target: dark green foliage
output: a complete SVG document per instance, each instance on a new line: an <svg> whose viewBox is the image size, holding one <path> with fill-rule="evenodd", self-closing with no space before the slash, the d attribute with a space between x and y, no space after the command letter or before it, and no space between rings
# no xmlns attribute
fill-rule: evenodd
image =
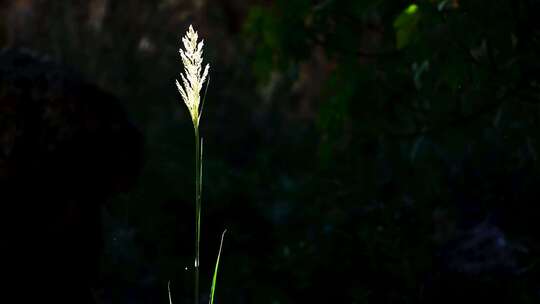
<svg viewBox="0 0 540 304"><path fill-rule="evenodd" d="M298 294L303 289L330 290L328 301L344 302L355 301L370 303L417 303L433 296L432 291L453 272L438 269L436 258L448 241L458 237L466 229L460 224L473 207L479 215L472 222L478 224L488 219L499 226L518 212L499 205L501 195L513 206L520 204L537 216L536 207L521 195L536 197L535 186L524 187L525 180L513 181L513 173L522 176L525 169L534 181L538 179L537 162L539 105L536 68L539 62L538 27L532 21L531 1L499 1L489 4L479 1L420 1L415 4L389 1L322 1L312 7L308 15L299 15L305 22L283 30L278 27L259 28L261 36L290 37L292 33L303 33L304 52L298 50L299 41L290 49L286 46L279 49L279 59L290 64L285 67L273 65L283 72L303 60L297 54L308 54L320 45L334 66L320 94L317 129L319 133L318 168L312 167L308 184L302 191L302 202L310 201L310 211L296 210L306 223L319 222L314 244L317 259L310 258L309 252L299 247L283 271L290 269L297 272ZM493 287L511 277L526 284L530 288L510 287L506 292L526 304L535 292L528 271L516 277L509 274L503 278L489 272L481 274L486 281L472 283L477 289ZM448 183L471 172L453 173L465 160L490 183L497 178L489 172L491 166L501 167L499 185L482 187L481 181L468 181L465 188L452 189ZM528 238L527 251L538 246L538 240L529 232L511 233L520 224L512 223L502 229L511 244ZM262 20L280 20L276 12L293 10L289 2L278 2L270 9L256 11ZM511 199L500 193L512 187L517 182L523 194ZM469 158L489 159L496 149L511 159L477 162ZM520 268L534 262L534 253L519 255ZM374 27L380 35L375 46L364 41ZM318 286L319 271L326 272L333 282ZM458 281L444 281L455 287ZM452 301L466 301L458 295ZM256 57L255 63L269 58ZM473 201L464 198L475 193ZM347 286L355 286L349 295Z"/></svg>

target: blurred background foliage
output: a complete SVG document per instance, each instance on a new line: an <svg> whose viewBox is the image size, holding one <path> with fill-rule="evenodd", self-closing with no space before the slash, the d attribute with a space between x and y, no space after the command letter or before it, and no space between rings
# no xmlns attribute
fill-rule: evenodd
<svg viewBox="0 0 540 304"><path fill-rule="evenodd" d="M388 1L380 0L179 1L93 0L84 2L35 0L2 1L3 45L25 45L79 69L91 80L120 97L145 137L145 166L136 189L118 197L104 210L106 250L96 294L105 303L167 303L166 284L170 279L174 303L189 303L191 295L191 263L193 251L193 152L190 120L173 83L182 69L177 52L183 32L192 23L205 40L205 58L211 65L211 76L202 128L205 144L202 249L203 286L208 286L222 228L228 228L216 296L219 303L446 303L473 300L512 303L538 303L540 295L537 261L540 249L538 223L539 148L540 0L461 1L457 0Z"/></svg>

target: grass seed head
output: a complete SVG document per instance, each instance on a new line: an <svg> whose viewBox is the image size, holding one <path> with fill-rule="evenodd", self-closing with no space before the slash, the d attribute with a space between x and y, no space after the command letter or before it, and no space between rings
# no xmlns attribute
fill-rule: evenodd
<svg viewBox="0 0 540 304"><path fill-rule="evenodd" d="M208 74L209 68L209 64L206 64L203 72L202 67L202 60L204 40L198 41L198 34L190 24L187 34L182 39L184 49L180 48L179 52L184 67L184 71L181 75L182 84L176 79L176 84L184 102L189 110L194 126L198 128L200 118L202 113L200 111L200 92Z"/></svg>

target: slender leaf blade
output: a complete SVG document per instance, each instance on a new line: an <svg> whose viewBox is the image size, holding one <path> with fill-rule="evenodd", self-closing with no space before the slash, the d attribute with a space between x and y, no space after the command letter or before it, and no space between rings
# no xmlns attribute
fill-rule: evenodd
<svg viewBox="0 0 540 304"><path fill-rule="evenodd" d="M213 304L214 302L214 297L216 284L218 271L221 253L222 251L223 242L225 234L227 230L226 228L222 233L221 240L218 255L216 261L215 268L213 276L211 289L210 298L210 304Z"/></svg>

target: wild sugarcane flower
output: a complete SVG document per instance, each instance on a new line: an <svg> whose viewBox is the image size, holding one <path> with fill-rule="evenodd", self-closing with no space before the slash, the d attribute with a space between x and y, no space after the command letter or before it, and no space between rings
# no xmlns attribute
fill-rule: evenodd
<svg viewBox="0 0 540 304"><path fill-rule="evenodd" d="M198 44L198 34L190 24L187 34L182 39L185 50L181 49L179 50L184 67L184 71L181 75L183 86L176 79L176 84L184 102L189 110L194 126L198 127L201 114L199 107L200 105L200 92L203 84L208 74L209 68L209 64L206 65L204 71L201 76L202 58L204 41L202 39Z"/></svg>

